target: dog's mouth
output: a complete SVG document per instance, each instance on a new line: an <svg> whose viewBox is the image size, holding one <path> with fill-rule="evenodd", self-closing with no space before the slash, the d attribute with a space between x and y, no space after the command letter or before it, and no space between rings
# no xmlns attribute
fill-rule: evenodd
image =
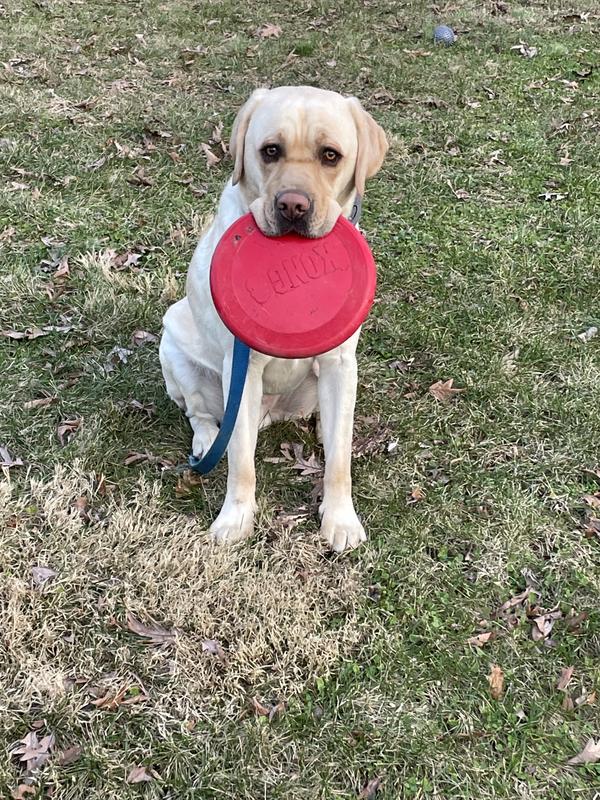
<svg viewBox="0 0 600 800"><path fill-rule="evenodd" d="M320 238L328 234L336 223L340 211L339 206L335 209L331 209L324 217L317 213L312 202L308 212L292 219L288 219L278 212L274 202L260 196L250 204L249 209L252 213L259 228L263 234L271 238L278 238L290 234L295 234L304 238L313 239Z"/></svg>

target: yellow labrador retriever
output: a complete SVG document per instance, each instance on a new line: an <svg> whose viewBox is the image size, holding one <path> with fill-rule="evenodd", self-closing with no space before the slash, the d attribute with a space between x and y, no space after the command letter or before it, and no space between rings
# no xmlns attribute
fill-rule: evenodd
<svg viewBox="0 0 600 800"><path fill-rule="evenodd" d="M355 98L310 87L283 87L256 90L239 112L233 126L230 148L234 163L233 175L222 193L216 217L197 245L187 277L187 296L167 310L160 350L161 364L169 396L186 412L193 430L193 454L200 457L208 450L218 432L230 381L233 338L220 319L213 305L209 285L209 268L213 252L224 231L237 219L251 210L260 229L268 236L278 236L293 230L307 237L321 237L331 230L340 214L349 216L356 196L363 194L366 179L378 172L387 150L386 134ZM279 359L252 351L244 391L235 428L229 444L227 492L221 511L209 530L216 540L230 543L252 535L255 510L255 475L254 456L258 430L271 422L320 412L325 458L323 498L320 508L322 534L335 552L355 547L367 537L355 512L351 492L351 446L357 379L356 349L359 331L335 350L307 359Z"/></svg>

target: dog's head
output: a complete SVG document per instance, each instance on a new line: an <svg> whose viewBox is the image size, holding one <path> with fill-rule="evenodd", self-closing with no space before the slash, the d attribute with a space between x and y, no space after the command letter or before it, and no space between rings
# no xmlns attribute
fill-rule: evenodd
<svg viewBox="0 0 600 800"><path fill-rule="evenodd" d="M234 161L233 184L239 185L259 227L266 235L277 236L293 231L308 237L321 237L332 229L344 206L348 205L356 192L363 195L365 181L379 170L387 151L388 144L383 130L363 108L356 98L345 98L334 92L308 87L280 87L272 90L262 89L256 90L239 112L233 126L230 148Z"/></svg>

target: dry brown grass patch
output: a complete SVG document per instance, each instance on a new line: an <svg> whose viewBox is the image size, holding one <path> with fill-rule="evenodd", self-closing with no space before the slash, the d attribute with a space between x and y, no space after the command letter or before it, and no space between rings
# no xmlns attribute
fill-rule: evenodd
<svg viewBox="0 0 600 800"><path fill-rule="evenodd" d="M184 716L197 706L235 713L254 693L285 700L319 677L327 675L350 652L362 635L356 618L361 588L357 569L347 560L327 561L318 542L299 532L265 532L254 541L235 548L214 547L193 516L165 511L160 504L161 483L141 477L133 495L127 502L115 494L102 497L96 492L97 480L76 466L70 470L59 466L49 480L32 479L18 493L8 480L0 485L2 526L0 623L4 640L0 679L0 704L25 712L35 703L46 710L57 700L80 709L90 687L141 683L155 709ZM155 647L126 628L127 611L146 623L153 620L176 631L175 646ZM36 566L50 567L57 575L36 586L30 569ZM224 649L224 658L215 657L202 644L216 639ZM89 499L83 515L74 502L81 496Z"/></svg>

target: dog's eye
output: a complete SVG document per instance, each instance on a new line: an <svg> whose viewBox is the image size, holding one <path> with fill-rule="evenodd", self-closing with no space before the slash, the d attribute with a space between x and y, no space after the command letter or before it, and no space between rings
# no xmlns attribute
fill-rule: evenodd
<svg viewBox="0 0 600 800"><path fill-rule="evenodd" d="M323 164L330 165L336 165L341 158L341 154L331 148L324 148L321 154L321 159Z"/></svg>
<svg viewBox="0 0 600 800"><path fill-rule="evenodd" d="M261 153L262 157L265 162L273 162L278 160L281 155L281 147L276 144L268 144L261 149Z"/></svg>

